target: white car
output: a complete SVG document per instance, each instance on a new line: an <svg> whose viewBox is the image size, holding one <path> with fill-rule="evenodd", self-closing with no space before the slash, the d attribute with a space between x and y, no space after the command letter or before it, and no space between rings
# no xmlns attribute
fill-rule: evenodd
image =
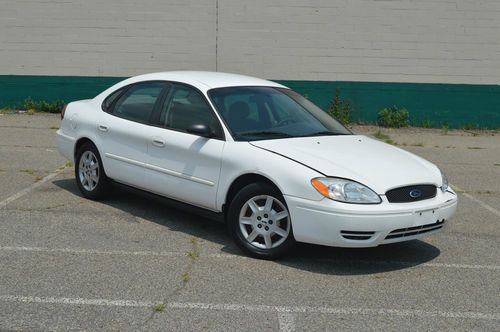
<svg viewBox="0 0 500 332"><path fill-rule="evenodd" d="M247 254L261 258L274 258L287 252L296 241L337 247L367 247L419 238L439 231L450 221L457 208L457 195L448 185L446 177L435 165L406 151L364 136L354 134L302 96L282 85L262 79L226 73L178 71L143 75L127 79L113 86L92 99L72 102L65 109L61 127L57 132L59 152L74 163L77 184L84 197L97 200L108 194L112 183L117 182L168 198L211 213L225 221L237 245Z"/></svg>

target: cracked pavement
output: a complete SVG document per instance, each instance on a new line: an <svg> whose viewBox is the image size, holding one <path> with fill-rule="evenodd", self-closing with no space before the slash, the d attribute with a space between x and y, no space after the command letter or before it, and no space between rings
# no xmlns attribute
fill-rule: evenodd
<svg viewBox="0 0 500 332"><path fill-rule="evenodd" d="M275 262L255 260L242 255L228 235L224 225L171 207L162 200L124 190L116 191L110 199L102 202L89 201L80 196L73 177L73 170L58 153L55 144L55 129L60 121L58 115L7 115L0 115L0 202L8 202L0 206L0 330L145 330L249 330L365 330L369 329L498 330L500 323L500 217L497 213L500 205L500 132L472 133L453 129L445 133L437 129L383 129L399 146L430 160L445 170L452 184L457 186L460 200L457 215L445 232L420 240L368 249L343 249L300 244L289 257ZM367 126L354 126L356 133L373 134L378 128ZM164 310L155 310L156 304L165 304Z"/></svg>

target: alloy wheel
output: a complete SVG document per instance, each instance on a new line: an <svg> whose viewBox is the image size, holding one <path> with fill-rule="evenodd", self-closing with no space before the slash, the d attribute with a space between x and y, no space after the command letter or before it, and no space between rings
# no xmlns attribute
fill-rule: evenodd
<svg viewBox="0 0 500 332"><path fill-rule="evenodd" d="M276 248L286 240L290 233L291 224L288 211L282 202L273 196L265 195L261 195L250 198L241 208L239 218L239 225L242 235L249 243L258 248L267 249Z"/></svg>
<svg viewBox="0 0 500 332"><path fill-rule="evenodd" d="M95 189L99 181L99 163L97 158L95 154L91 151L85 151L82 155L79 162L79 179L81 184L85 190L90 191Z"/></svg>

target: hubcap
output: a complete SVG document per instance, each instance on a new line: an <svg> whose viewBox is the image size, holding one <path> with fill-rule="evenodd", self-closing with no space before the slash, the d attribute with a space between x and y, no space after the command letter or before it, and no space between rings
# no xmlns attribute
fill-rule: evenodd
<svg viewBox="0 0 500 332"><path fill-rule="evenodd" d="M99 179L99 166L98 159L92 151L85 151L82 155L80 159L79 166L79 178L80 182L85 190L90 191L94 190L98 183Z"/></svg>
<svg viewBox="0 0 500 332"><path fill-rule="evenodd" d="M255 247L266 249L274 248L282 244L287 238L290 232L290 221L288 211L281 201L269 195L260 195L249 199L243 206L240 211L239 222L240 229L244 238Z"/></svg>

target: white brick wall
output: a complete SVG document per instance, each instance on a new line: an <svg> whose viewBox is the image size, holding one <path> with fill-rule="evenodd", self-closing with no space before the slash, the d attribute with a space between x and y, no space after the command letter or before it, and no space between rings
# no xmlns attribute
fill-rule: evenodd
<svg viewBox="0 0 500 332"><path fill-rule="evenodd" d="M16 74L126 76L153 71L179 69L216 70L236 72L276 79L415 82L500 84L500 1L495 0L266 0L245 1L241 0L106 0L51 0L0 0L0 74Z"/></svg>

